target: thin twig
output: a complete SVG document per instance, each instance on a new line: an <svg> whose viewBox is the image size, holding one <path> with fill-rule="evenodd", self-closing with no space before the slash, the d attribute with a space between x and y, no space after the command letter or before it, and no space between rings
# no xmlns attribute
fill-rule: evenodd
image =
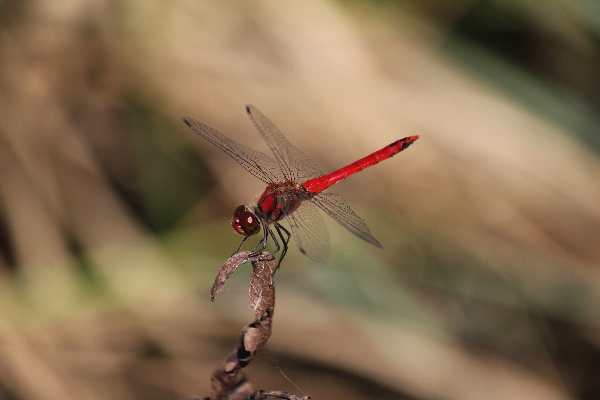
<svg viewBox="0 0 600 400"><path fill-rule="evenodd" d="M212 374L210 396L204 400L264 400L269 399L308 400L309 396L297 396L283 391L255 391L250 383L244 378L239 378L239 372L253 360L267 342L271 335L275 301L274 275L278 266L278 262L270 253L245 251L234 255L220 268L211 291L211 298L213 302L216 294L220 292L229 276L243 263L251 262L253 268L250 281L249 296L251 306L255 312L255 321L244 328L240 336L238 346Z"/></svg>

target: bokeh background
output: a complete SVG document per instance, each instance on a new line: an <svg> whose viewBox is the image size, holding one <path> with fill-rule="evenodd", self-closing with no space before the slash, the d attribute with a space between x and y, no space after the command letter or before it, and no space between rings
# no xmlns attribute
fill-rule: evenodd
<svg viewBox="0 0 600 400"><path fill-rule="evenodd" d="M265 186L229 158L186 127L179 118L187 114L258 150L269 151L243 111L245 103L255 104L294 143L329 172L406 135L420 135L420 140L400 155L335 186L332 191L343 194L385 247L383 251L370 247L327 219L333 253L328 265L315 265L292 248L278 274L273 339L245 373L257 388L310 394L314 399L599 399L600 391L600 3L594 0L333 1L65 0L0 0L0 399L181 399L208 394L210 373L234 347L241 328L254 318L247 299L248 267L238 270L212 304L208 293L217 270L240 242L229 226L232 210L251 200Z"/></svg>

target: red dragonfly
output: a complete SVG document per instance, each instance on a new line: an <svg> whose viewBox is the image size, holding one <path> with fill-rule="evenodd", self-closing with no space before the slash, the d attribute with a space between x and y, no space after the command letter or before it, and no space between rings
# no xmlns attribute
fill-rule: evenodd
<svg viewBox="0 0 600 400"><path fill-rule="evenodd" d="M280 257L280 263L287 251L290 234L280 223L284 216L290 226L295 243L301 252L314 261L322 263L326 261L329 255L329 238L324 222L317 209L319 208L355 235L378 248L383 247L372 235L365 222L353 212L346 200L340 194L324 193L323 191L343 179L391 157L405 149L418 139L416 135L398 140L383 148L344 167L325 175L321 171L315 161L288 141L275 125L257 109L251 105L247 105L246 110L253 123L274 154L276 161L267 155L230 139L216 130L188 116L182 117L183 121L194 131L223 151L253 175L268 185L254 206L241 205L236 209L231 223L234 230L245 237L237 250L238 252L247 238L260 232L262 227L263 236L255 248L266 248L268 236L272 238L276 248L275 252L280 250L279 242L270 226L275 228L283 247Z"/></svg>

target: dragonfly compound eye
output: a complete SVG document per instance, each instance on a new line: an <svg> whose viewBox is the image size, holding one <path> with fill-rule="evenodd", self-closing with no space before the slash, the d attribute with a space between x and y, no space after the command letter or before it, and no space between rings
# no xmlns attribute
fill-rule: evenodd
<svg viewBox="0 0 600 400"><path fill-rule="evenodd" d="M234 216L231 223L233 229L239 234L246 236L250 236L255 234L260 231L260 223L256 217L254 213L246 209L246 207L242 205L237 208L234 213Z"/></svg>

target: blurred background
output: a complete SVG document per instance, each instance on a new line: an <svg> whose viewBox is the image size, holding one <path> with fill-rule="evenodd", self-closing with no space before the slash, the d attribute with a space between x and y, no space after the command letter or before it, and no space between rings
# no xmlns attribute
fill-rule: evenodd
<svg viewBox="0 0 600 400"><path fill-rule="evenodd" d="M187 128L179 118L187 114L254 148L269 151L245 114L244 104L254 104L327 173L404 136L420 135L420 140L404 153L336 185L331 191L344 195L384 247L382 252L357 239L325 216L332 242L330 263L316 266L292 247L278 275L273 337L263 352L244 372L257 388L305 393L316 399L600 399L600 3L593 0L468 0L274 1L0 0L0 399L181 399L208 394L210 373L234 347L241 328L254 319L247 297L249 267L239 268L212 304L209 290L217 270L240 243L228 224L236 206L249 203L265 186L219 150Z"/></svg>

